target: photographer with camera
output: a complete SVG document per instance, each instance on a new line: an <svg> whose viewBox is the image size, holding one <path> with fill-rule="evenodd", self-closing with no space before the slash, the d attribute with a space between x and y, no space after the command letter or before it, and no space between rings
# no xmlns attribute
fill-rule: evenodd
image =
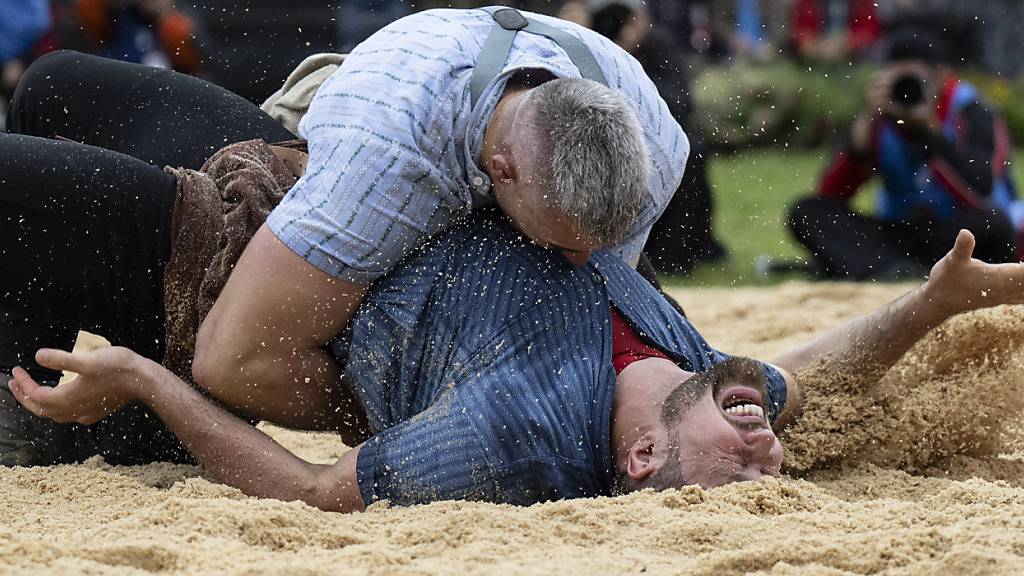
<svg viewBox="0 0 1024 576"><path fill-rule="evenodd" d="M896 280L922 277L963 227L973 232L977 240L976 257L989 262L1017 261L1017 230L1024 221L1023 207L1017 203L1008 167L1011 148L1003 120L983 101L975 86L955 77L942 63L951 60L941 37L926 30L915 29L892 35L885 67L874 74L866 90L866 109L861 113L825 171L815 196L799 201L789 212L789 225L796 238L810 252L815 270L827 278ZM853 210L850 200L874 173L881 178L875 215L862 215Z"/></svg>

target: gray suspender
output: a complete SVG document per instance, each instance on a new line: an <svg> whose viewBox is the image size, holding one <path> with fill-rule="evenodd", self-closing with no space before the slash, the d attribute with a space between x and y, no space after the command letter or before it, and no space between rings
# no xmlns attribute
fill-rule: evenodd
<svg viewBox="0 0 1024 576"><path fill-rule="evenodd" d="M496 23L486 38L470 80L471 104L475 106L484 89L502 70L508 57L515 36L520 30L544 36L553 41L566 52L571 61L579 70L583 78L591 79L607 86L607 81L599 65L586 45L575 36L546 24L525 17L515 9L504 7L488 7L483 9L489 12Z"/></svg>

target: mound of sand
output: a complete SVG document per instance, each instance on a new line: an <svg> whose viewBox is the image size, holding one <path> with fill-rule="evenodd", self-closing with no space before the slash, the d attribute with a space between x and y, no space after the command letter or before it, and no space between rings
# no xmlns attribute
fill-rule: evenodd
<svg viewBox="0 0 1024 576"><path fill-rule="evenodd" d="M707 492L696 489L544 504L525 508L448 501L409 509L375 506L362 515L325 514L301 504L246 498L235 490L207 481L198 468L162 465L118 469L93 460L82 465L34 469L0 469L0 574L59 573L79 574L218 573L246 574L393 573L513 573L870 574L999 574L1024 572L1024 436L1018 423L1024 404L1024 310L1006 307L958 318L938 329L880 382L858 383L852 391L825 369L804 374L809 410L786 437L790 477L733 485ZM694 290L677 293L695 324L720 349L767 359L835 323L897 297L906 287L795 284L769 289ZM329 436L269 430L276 438L313 461L330 462L346 448Z"/></svg>

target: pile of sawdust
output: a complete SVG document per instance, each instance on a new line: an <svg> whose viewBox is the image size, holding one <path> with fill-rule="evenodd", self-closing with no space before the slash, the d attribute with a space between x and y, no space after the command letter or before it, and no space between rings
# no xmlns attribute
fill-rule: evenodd
<svg viewBox="0 0 1024 576"><path fill-rule="evenodd" d="M732 485L707 492L696 489L552 503L523 508L453 501L412 508L373 507L363 515L325 514L300 504L246 498L233 489L208 482L197 468L163 465L116 469L99 462L40 469L0 469L0 574L56 573L181 574L187 573L278 574L351 573L515 573L870 574L999 574L1024 572L1024 433L1017 423L1024 403L1024 367L1020 356L1024 310L999 309L955 319L922 343L885 378L852 394L829 372L807 375L809 411L788 437L791 452L787 462L801 477ZM795 284L773 289L694 290L677 293L695 324L720 349L767 359L830 325L895 298L904 287ZM275 437L309 459L328 463L346 448L329 436L269 430Z"/></svg>

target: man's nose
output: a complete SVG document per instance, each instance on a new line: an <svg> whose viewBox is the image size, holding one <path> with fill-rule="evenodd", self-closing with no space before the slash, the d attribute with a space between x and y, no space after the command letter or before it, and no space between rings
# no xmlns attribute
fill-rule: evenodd
<svg viewBox="0 0 1024 576"><path fill-rule="evenodd" d="M563 256L571 263L576 266L581 266L587 263L592 253L591 251L563 251Z"/></svg>
<svg viewBox="0 0 1024 576"><path fill-rule="evenodd" d="M769 429L763 429L750 432L746 435L745 439L748 450L747 456L752 463L757 463L768 468L777 468L781 461L781 450L776 449L776 438L773 432Z"/></svg>

